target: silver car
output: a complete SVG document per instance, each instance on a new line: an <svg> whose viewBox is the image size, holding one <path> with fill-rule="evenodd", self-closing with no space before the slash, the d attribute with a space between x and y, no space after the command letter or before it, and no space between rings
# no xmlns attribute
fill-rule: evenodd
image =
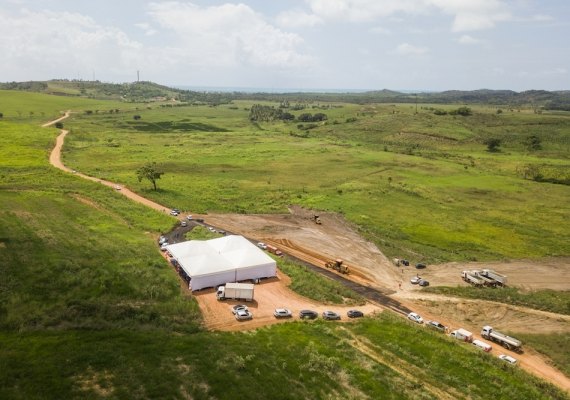
<svg viewBox="0 0 570 400"><path fill-rule="evenodd" d="M250 312L246 309L239 309L235 314L235 319L239 321L252 319L253 317L252 313Z"/></svg>

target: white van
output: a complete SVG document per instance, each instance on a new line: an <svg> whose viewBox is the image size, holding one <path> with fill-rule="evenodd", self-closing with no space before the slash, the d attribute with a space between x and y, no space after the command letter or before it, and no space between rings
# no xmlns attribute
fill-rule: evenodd
<svg viewBox="0 0 570 400"><path fill-rule="evenodd" d="M472 344L477 347L481 349L486 352L490 352L492 350L492 346L482 341L478 340L473 340Z"/></svg>

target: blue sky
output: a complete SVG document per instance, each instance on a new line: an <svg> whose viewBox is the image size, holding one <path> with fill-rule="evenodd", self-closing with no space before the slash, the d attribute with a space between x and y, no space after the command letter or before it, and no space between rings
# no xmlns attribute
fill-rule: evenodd
<svg viewBox="0 0 570 400"><path fill-rule="evenodd" d="M138 69L142 78L164 84L206 87L225 87L353 89L439 90L456 89L570 90L570 0L246 0L241 2L205 0L180 1L96 0L0 0L0 81L40 80L61 78L125 82L135 81Z"/></svg>

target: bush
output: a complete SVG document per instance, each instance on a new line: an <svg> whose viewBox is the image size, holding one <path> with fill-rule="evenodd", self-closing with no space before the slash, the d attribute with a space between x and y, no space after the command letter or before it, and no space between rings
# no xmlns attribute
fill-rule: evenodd
<svg viewBox="0 0 570 400"><path fill-rule="evenodd" d="M57 122L56 124L55 122L55 127L58 129L63 129L64 126L62 122Z"/></svg>

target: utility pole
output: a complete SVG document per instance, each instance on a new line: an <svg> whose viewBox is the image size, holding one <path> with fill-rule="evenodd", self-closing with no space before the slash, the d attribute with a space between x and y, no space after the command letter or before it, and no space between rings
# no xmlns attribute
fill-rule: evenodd
<svg viewBox="0 0 570 400"><path fill-rule="evenodd" d="M415 112L417 115L418 111L417 107L418 105L418 101L417 92L415 95Z"/></svg>
<svg viewBox="0 0 570 400"><path fill-rule="evenodd" d="M137 83L140 82L140 72L141 71L137 70Z"/></svg>

